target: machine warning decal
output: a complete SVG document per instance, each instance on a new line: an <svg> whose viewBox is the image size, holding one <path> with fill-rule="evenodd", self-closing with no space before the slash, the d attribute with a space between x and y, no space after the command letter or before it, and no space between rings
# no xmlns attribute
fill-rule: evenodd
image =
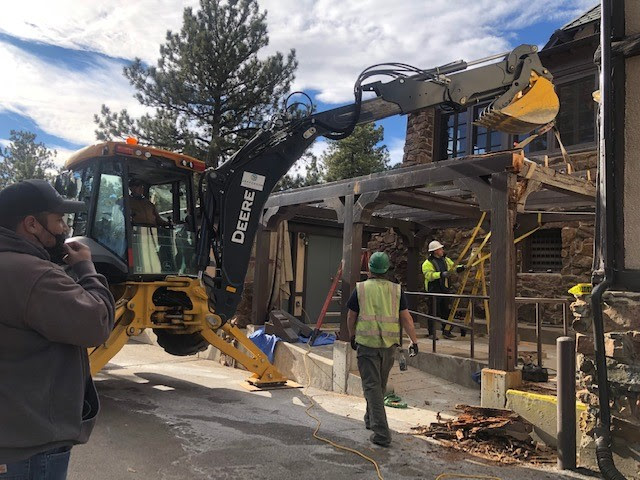
<svg viewBox="0 0 640 480"><path fill-rule="evenodd" d="M254 190L263 191L264 187L265 180L265 176L260 175L246 171L245 170L242 177L241 186L244 187L249 188Z"/></svg>

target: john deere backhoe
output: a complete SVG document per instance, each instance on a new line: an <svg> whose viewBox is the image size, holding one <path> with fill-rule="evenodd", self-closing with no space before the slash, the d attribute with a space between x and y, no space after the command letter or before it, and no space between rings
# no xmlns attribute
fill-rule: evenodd
<svg viewBox="0 0 640 480"><path fill-rule="evenodd" d="M283 384L286 380L268 361L265 355L230 322L240 300L253 242L265 202L275 185L318 136L339 139L347 137L356 125L433 106L456 109L487 100L492 102L477 123L488 128L521 135L554 120L559 108L550 73L541 64L535 46L522 45L507 54L467 64L461 61L428 70L421 70L401 64L378 65L363 71L354 86L355 102L350 105L314 114L288 115L287 109L257 134L227 162L215 169L206 169L203 162L186 156L136 144L109 142L88 147L70 156L57 183L62 192L86 202L89 210L72 218L73 236L90 247L98 270L107 276L117 301L116 326L107 343L90 352L92 372L96 373L120 350L130 337L150 327L156 333L160 346L173 355L192 355L211 345L234 358L254 374L250 381L259 386ZM161 215L172 220L169 226L138 225L132 219L128 183L132 178L141 179L148 185L147 196L152 196ZM245 353L217 335L220 330L237 340L249 353ZM392 81L363 83L372 76L390 76ZM195 192L194 173L201 174L201 188ZM362 100L363 92L371 92L373 99Z"/></svg>

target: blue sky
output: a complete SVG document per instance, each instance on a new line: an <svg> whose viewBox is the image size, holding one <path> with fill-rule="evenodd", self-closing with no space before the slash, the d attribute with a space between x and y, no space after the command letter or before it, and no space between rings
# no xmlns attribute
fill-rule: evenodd
<svg viewBox="0 0 640 480"><path fill-rule="evenodd" d="M133 91L122 75L122 68L136 56L154 64L167 29L179 30L183 6L197 6L197 1L153 0L112 0L108 8L80 0L25 0L4 6L0 20L0 60L5 72L0 78L0 144L6 144L11 129L30 130L48 146L58 150L60 162L70 152L95 141L93 116L104 102L115 110L126 108L135 116L145 111L133 98ZM522 43L544 45L553 31L596 4L595 0L539 0L535 2L520 0L501 1L491 0L404 0L401 10L387 0L360 0L356 2L342 2L338 0L259 0L260 6L268 11L267 19L271 41L264 54L296 48L299 63L294 90L302 89L311 94L320 112L351 101L353 83L361 69L375 63L395 61L426 68L460 59L469 60L504 51ZM385 143L391 152L392 162L401 161L406 124L405 117L392 117L381 122L385 129ZM313 151L320 153L326 144L317 141Z"/></svg>

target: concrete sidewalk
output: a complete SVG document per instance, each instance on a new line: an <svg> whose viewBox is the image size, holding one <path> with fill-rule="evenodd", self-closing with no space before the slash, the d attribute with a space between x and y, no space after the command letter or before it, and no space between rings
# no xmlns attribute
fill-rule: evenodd
<svg viewBox="0 0 640 480"><path fill-rule="evenodd" d="M365 401L357 396L344 395L313 388L250 392L239 385L248 373L193 357L172 357L156 346L129 343L96 378L103 406L97 426L89 443L73 449L69 480L119 480L154 479L171 480L194 479L268 480L273 478L299 480L337 479L361 480L377 478L372 465L351 453L338 450L311 437L316 423L304 413L310 396L318 405L311 411L322 420L320 435L363 452L376 460L386 480L434 479L442 473L454 474L450 478L491 476L506 480L521 480L587 478L582 475L522 464L503 466L447 449L427 439L410 435L412 426L433 422L438 411L447 416L456 402L473 403L478 391L445 384L438 378L412 368L402 373L394 366L393 380L398 392L411 406L407 409L387 409L390 426L395 432L392 448L372 447L363 424Z"/></svg>

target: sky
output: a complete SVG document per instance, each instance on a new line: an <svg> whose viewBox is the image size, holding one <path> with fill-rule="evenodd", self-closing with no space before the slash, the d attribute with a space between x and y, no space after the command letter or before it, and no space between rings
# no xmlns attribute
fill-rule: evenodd
<svg viewBox="0 0 640 480"><path fill-rule="evenodd" d="M37 134L37 139L58 152L56 162L61 164L71 152L95 142L93 117L104 103L116 112L125 107L135 117L145 112L133 97L134 91L122 74L122 68L137 57L152 65L157 61L167 30L180 31L184 7L198 8L198 0L112 0L108 2L89 2L85 0L23 0L4 4L0 21L0 64L4 68L0 78L0 146L7 145L10 130L27 130ZM321 111L353 101L353 84L359 73L368 66L383 62L402 62L426 69L460 59L471 60L506 51L522 43L543 46L555 30L595 5L597 0L406 0L399 2L384 0L258 0L261 9L266 10L270 43L259 55L264 57L279 51L285 53L294 47L299 64L293 89L308 92ZM402 161L406 123L406 117L397 116L382 121L392 164ZM313 147L314 153L321 153L327 144L319 140Z"/></svg>

